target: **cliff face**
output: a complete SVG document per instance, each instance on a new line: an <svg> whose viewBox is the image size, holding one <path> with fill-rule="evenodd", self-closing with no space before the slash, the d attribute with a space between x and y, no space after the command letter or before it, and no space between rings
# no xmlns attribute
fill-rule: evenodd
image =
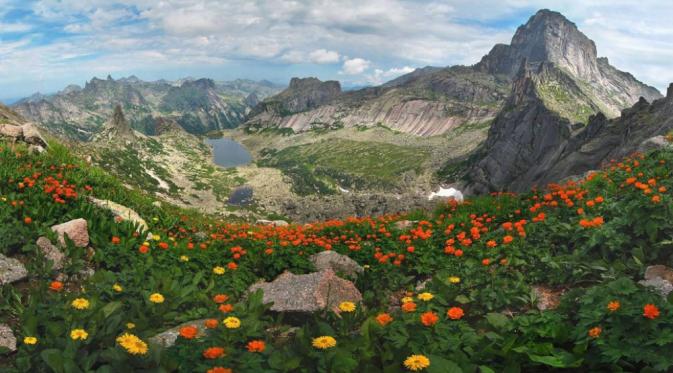
<svg viewBox="0 0 673 373"><path fill-rule="evenodd" d="M110 77L106 79L92 78L84 87L70 86L57 94L46 96L36 96L19 101L12 107L19 113L62 137L88 140L101 129L114 112L115 106L119 104L124 110L126 118L132 127L151 135L153 118L164 116L170 117L187 130L194 133L201 133L217 129L236 127L252 108L250 101L245 99L251 95L264 98L279 91L278 87L268 82L256 82L240 80L220 83L207 79L186 79L175 82L164 81L146 82L134 76L115 80Z"/></svg>
<svg viewBox="0 0 673 373"><path fill-rule="evenodd" d="M623 110L619 118L609 119L600 113L589 118L587 125L576 131L569 121L548 108L540 97L538 87L545 78L546 70L542 68L534 71L523 69L515 81L512 95L492 126L478 161L472 166L467 176L467 192L479 194L495 191L524 191L534 185L542 186L597 168L609 160L622 158L638 150L645 141L656 136L664 136L673 131L673 85L669 88L667 97L650 103L642 97L632 108Z"/></svg>
<svg viewBox="0 0 673 373"><path fill-rule="evenodd" d="M295 102L306 102L307 100L297 100L290 88L286 91L261 103L244 125L250 130L272 127L283 128L290 128L297 132L315 129L382 125L398 131L424 136L439 135L465 123L483 123L493 119L503 102L509 89L509 81L484 73L475 71L471 67L427 68L400 78L380 87L342 93L338 95L332 95L320 105L295 105L290 107L299 107L305 110L283 110L289 106L276 103L292 96Z"/></svg>

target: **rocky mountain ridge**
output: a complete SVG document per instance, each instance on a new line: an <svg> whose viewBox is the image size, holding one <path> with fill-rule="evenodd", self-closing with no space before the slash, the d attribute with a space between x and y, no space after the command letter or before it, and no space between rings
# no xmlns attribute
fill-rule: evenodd
<svg viewBox="0 0 673 373"><path fill-rule="evenodd" d="M262 102L262 106L252 113L245 126L253 131L263 128L290 128L295 132L315 129L381 125L400 131L423 136L441 135L459 126L489 122L494 119L509 95L512 81L522 65L530 65L531 70L541 64L553 65L558 79L547 80L548 85L538 85L539 90L546 91L540 97L551 107L572 122L585 122L591 114L602 112L609 117L618 116L621 110L630 106L642 96L651 101L662 96L657 90L638 81L630 74L621 71L610 65L607 58L598 58L595 44L560 13L541 9L525 24L518 28L509 45L498 44L478 63L470 67L458 66L444 68L426 67L400 77L381 86L343 93L314 108L303 107L299 110L288 110L288 105L282 105L289 99L297 100L303 93L291 86L281 94L267 99L268 105Z"/></svg>
<svg viewBox="0 0 673 373"><path fill-rule="evenodd" d="M262 99L279 91L280 87L266 81L258 82L239 80L228 82L216 82L210 79L197 79L189 78L173 82L163 80L152 82L143 81L134 76L115 80L108 75L107 79L93 78L82 87L72 85L53 95L35 95L17 102L11 107L27 119L37 123L50 131L62 137L83 140L91 139L113 113L116 105L121 105L131 126L144 133L151 134L154 117L171 117L188 131L194 133L204 133L209 131L237 126L252 108L250 95Z"/></svg>

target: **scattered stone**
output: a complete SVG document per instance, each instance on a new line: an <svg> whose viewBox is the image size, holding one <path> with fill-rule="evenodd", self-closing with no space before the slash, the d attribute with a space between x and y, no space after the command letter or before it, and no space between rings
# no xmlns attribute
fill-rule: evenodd
<svg viewBox="0 0 673 373"><path fill-rule="evenodd" d="M138 225L138 231L149 231L149 227L146 222L138 213L133 210L129 208L114 202L113 201L97 199L89 196L89 201L95 205L100 208L109 210L114 216L119 218L122 220L129 221L137 225Z"/></svg>
<svg viewBox="0 0 673 373"><path fill-rule="evenodd" d="M663 265L654 265L646 267L645 274L644 276L645 280L649 280L657 278L661 278L669 282L673 283L673 269Z"/></svg>
<svg viewBox="0 0 673 373"><path fill-rule="evenodd" d="M64 261L65 255L60 249L53 245L49 239L45 237L39 237L36 243L39 249L45 257L45 258L53 262L52 269L59 270L63 268Z"/></svg>
<svg viewBox="0 0 673 373"><path fill-rule="evenodd" d="M23 141L27 143L45 148L48 146L47 143L41 135L36 126L31 123L27 123L21 126Z"/></svg>
<svg viewBox="0 0 673 373"><path fill-rule="evenodd" d="M318 271L330 269L336 273L341 273L351 278L355 278L358 274L363 272L363 268L355 261L349 257L330 250L326 250L319 253L313 254L310 258L310 260L314 265Z"/></svg>
<svg viewBox="0 0 673 373"><path fill-rule="evenodd" d="M17 341L14 335L12 329L8 325L4 324L0 324L0 346L8 349L12 352L16 351L16 345Z"/></svg>
<svg viewBox="0 0 673 373"><path fill-rule="evenodd" d="M673 285L671 282L667 281L662 278L657 277L652 279L639 281L639 284L647 287L651 287L658 293L665 298L673 291Z"/></svg>
<svg viewBox="0 0 673 373"><path fill-rule="evenodd" d="M263 289L263 303L273 303L271 310L279 312L313 312L328 309L338 313L338 305L343 301L360 302L362 298L361 294L352 282L337 277L333 270L328 270L302 275L296 275L289 272L284 272L273 281L254 284L249 288L249 292L254 292L259 289Z"/></svg>
<svg viewBox="0 0 673 373"><path fill-rule="evenodd" d="M207 240L208 238L208 234L204 232L200 231L196 233L195 232L194 237L197 241L198 242L202 242Z"/></svg>
<svg viewBox="0 0 673 373"><path fill-rule="evenodd" d="M161 202L159 201L154 201L152 204L154 207L161 208L162 206Z"/></svg>
<svg viewBox="0 0 673 373"><path fill-rule="evenodd" d="M453 199L454 200L459 203L461 203L465 200L462 192L452 187L446 189L441 186L437 192L433 192L428 196L428 200L432 200L435 198L441 198L449 200Z"/></svg>
<svg viewBox="0 0 673 373"><path fill-rule="evenodd" d="M89 245L88 225L87 221L80 218L58 225L52 226L51 229L58 234L58 240L61 247L66 245L64 236L67 235L77 247L85 247Z"/></svg>
<svg viewBox="0 0 673 373"><path fill-rule="evenodd" d="M563 290L555 290L542 285L532 286L532 287L537 299L536 307L541 311L550 310L556 309L560 303L560 299L564 292Z"/></svg>
<svg viewBox="0 0 673 373"><path fill-rule="evenodd" d="M149 342L155 344L160 345L166 348L170 347L174 345L179 335L179 331L182 327L189 326L194 326L198 328L197 338L205 335L205 328L204 324L207 319L201 319L203 320L198 320L187 322L167 330L149 338Z"/></svg>
<svg viewBox="0 0 673 373"><path fill-rule="evenodd" d="M645 140L638 146L638 151L644 153L654 150L671 147L673 145L668 142L664 136L658 135L660 136L655 136Z"/></svg>
<svg viewBox="0 0 673 373"><path fill-rule="evenodd" d="M402 221L396 221L394 225L396 229L401 230L406 230L412 227L416 222L417 221L404 220L400 220Z"/></svg>
<svg viewBox="0 0 673 373"><path fill-rule="evenodd" d="M430 282L432 281L432 277L431 277L421 280L418 281L415 287L415 291L418 292L419 292L425 289Z"/></svg>
<svg viewBox="0 0 673 373"><path fill-rule="evenodd" d="M79 282L84 281L90 278L95 275L95 270L90 267L86 267L75 274L69 276L63 273L58 274L55 279L62 282Z"/></svg>
<svg viewBox="0 0 673 373"><path fill-rule="evenodd" d="M19 260L12 258L7 257L1 254L0 255L0 285L10 284L24 279L29 275L25 267Z"/></svg>
<svg viewBox="0 0 673 373"><path fill-rule="evenodd" d="M653 287L656 291L664 297L667 297L673 290L673 269L663 265L653 265L647 267L644 276L644 280L639 281L639 284L649 287Z"/></svg>
<svg viewBox="0 0 673 373"><path fill-rule="evenodd" d="M273 221L264 219L258 219L255 224L258 225L269 225L273 224Z"/></svg>

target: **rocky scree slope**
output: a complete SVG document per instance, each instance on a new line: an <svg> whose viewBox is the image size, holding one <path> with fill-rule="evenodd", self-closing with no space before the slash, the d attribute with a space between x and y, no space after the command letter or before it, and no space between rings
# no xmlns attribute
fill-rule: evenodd
<svg viewBox="0 0 673 373"><path fill-rule="evenodd" d="M634 77L611 66L606 58L597 58L596 45L571 22L558 12L540 10L516 31L510 45L498 44L473 67L457 66L444 68L428 67L420 69L377 87L342 93L334 97L327 95L327 88L311 80L310 89L300 89L292 85L281 94L270 98L251 114L245 125L250 131L266 128L291 128L294 132L316 129L362 126L383 125L399 131L425 136L444 134L457 127L471 124L489 122L496 116L509 95L512 80L523 64L534 68L542 64L552 64L558 78L537 87L542 93L541 98L562 115L573 122L585 122L591 114L602 112L609 117L618 116L621 110L630 106L642 96L650 101L662 97L657 90L638 81ZM292 101L308 101L315 95L324 95L332 98L313 108L305 105L292 111Z"/></svg>
<svg viewBox="0 0 673 373"><path fill-rule="evenodd" d="M243 80L228 82L218 82L208 79L186 79L174 82L166 81L145 82L133 76L116 80L109 77L105 79L92 78L83 88L77 86L71 86L51 96L35 95L20 101L13 105L13 109L27 119L39 124L51 132L66 138L88 140L98 131L112 114L117 103L122 105L131 126L147 134L151 134L154 117L168 117L173 119L189 132L200 133L237 126L258 100L277 92L280 88L269 82L255 82Z"/></svg>

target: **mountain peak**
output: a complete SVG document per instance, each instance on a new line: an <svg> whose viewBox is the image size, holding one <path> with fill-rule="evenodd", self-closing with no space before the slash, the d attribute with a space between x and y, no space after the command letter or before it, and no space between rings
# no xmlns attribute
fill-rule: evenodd
<svg viewBox="0 0 673 373"><path fill-rule="evenodd" d="M135 135L134 131L126 119L120 104L117 104L114 108L111 119L105 124L101 132L95 136L94 141L99 141L103 140L112 141L118 141L121 139L134 139Z"/></svg>

